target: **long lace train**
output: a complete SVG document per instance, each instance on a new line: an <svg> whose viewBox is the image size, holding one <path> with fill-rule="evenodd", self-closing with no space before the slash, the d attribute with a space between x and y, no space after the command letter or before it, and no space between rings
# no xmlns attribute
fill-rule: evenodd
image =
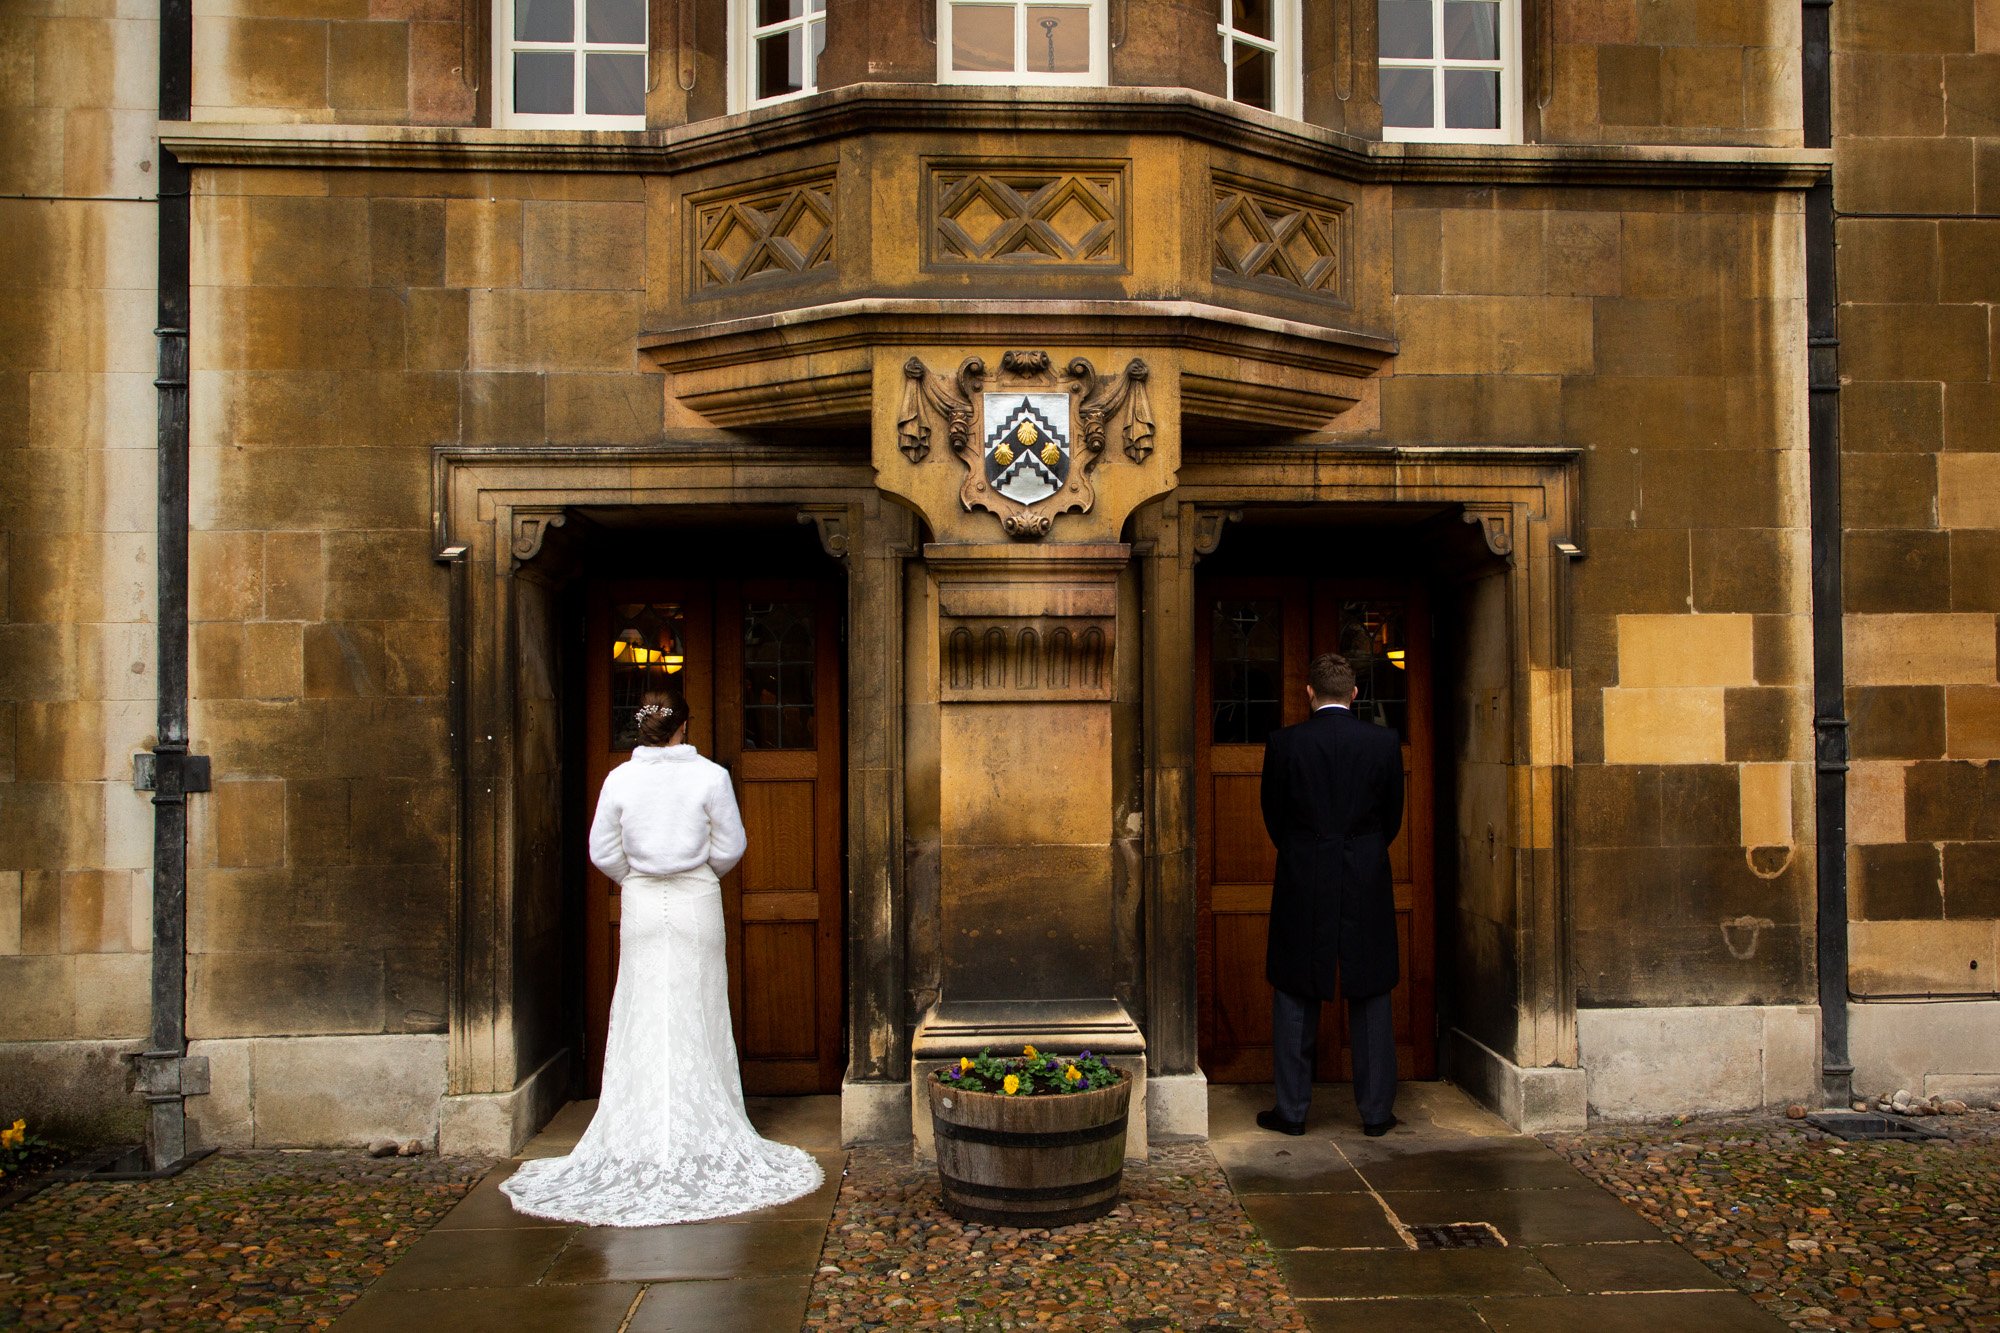
<svg viewBox="0 0 2000 1333"><path fill-rule="evenodd" d="M623 883L619 966L611 1011L602 1089L596 1114L570 1156L527 1162L501 1186L518 1211L539 1217L597 1225L646 1226L733 1215L792 1200L819 1188L824 1176L817 1162L803 1150L761 1139L745 1113L728 1005L724 924L719 882L703 867L680 875L657 878L633 875Z"/></svg>

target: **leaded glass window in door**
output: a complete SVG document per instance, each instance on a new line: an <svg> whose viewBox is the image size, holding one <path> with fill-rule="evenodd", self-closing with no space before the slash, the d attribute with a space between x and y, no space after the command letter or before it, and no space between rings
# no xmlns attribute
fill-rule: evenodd
<svg viewBox="0 0 2000 1333"><path fill-rule="evenodd" d="M1283 604L1279 600L1219 598L1213 602L1211 627L1212 737L1213 744L1263 744L1268 734L1282 724L1282 688L1284 676Z"/></svg>
<svg viewBox="0 0 2000 1333"><path fill-rule="evenodd" d="M817 653L815 644L814 605L811 601L776 601L746 604L743 625L743 745L746 750L810 749L815 747Z"/></svg>

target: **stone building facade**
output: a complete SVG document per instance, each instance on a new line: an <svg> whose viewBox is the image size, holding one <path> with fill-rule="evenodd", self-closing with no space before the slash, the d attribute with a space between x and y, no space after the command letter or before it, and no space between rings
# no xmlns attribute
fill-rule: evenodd
<svg viewBox="0 0 2000 1333"><path fill-rule="evenodd" d="M2000 7L1983 0L1272 0L1229 8L1142 0L622 0L197 0L37 0L0 18L0 203L17 255L0 344L6 542L0 556L0 1084L10 1105L108 1133L181 1123L191 1144L437 1139L446 1149L508 1150L594 1079L616 946L617 896L581 859L589 805L645 690L694 698L697 741L736 775L753 849L728 891L738 1038L753 1091L840 1093L851 1139L909 1137L913 1074L981 1044L1093 1045L1144 1077L1150 1133L1202 1133L1206 1082L1268 1077L1261 948L1270 869L1254 800L1262 734L1300 713L1304 661L1338 647L1364 665L1364 708L1404 735L1411 816L1397 850L1405 1075L1453 1078L1530 1128L1911 1090L2000 1096L2000 313Z"/></svg>

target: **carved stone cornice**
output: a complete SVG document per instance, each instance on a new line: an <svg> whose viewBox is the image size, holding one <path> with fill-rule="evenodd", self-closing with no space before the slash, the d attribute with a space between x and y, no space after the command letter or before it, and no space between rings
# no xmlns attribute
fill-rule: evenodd
<svg viewBox="0 0 2000 1333"><path fill-rule="evenodd" d="M1362 183L1438 183L1805 190L1831 171L1831 150L1739 146L1527 145L1383 144L1253 110L1208 94L1173 88L985 88L904 84L858 84L786 103L669 129L634 131L538 131L421 127L169 122L161 125L163 146L187 165L668 173L755 157L773 150L882 131L1172 133Z"/></svg>
<svg viewBox="0 0 2000 1333"><path fill-rule="evenodd" d="M1393 354L1396 343L1372 331L1315 324L1190 301L1018 301L857 299L732 320L662 329L642 335L640 347L670 374L675 397L719 426L762 427L857 424L866 419L872 382L871 350L880 344L1007 344L1030 330L1043 343L1177 349L1179 353L1183 415L1193 420L1287 431L1319 430L1360 398L1361 384ZM939 419L949 422L952 408L937 396L948 381L911 376L902 391L898 446L916 462L936 443L930 425L907 410L913 390ZM1149 452L1151 434L1142 430L1122 436L1120 444L1136 460ZM1123 397L1096 404L1108 414L1129 406ZM1125 393L1146 380L1127 369Z"/></svg>

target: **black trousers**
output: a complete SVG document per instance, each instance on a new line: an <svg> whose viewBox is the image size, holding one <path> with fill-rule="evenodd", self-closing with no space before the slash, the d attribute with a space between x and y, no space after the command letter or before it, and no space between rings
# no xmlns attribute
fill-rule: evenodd
<svg viewBox="0 0 2000 1333"><path fill-rule="evenodd" d="M1392 1118L1396 1087L1396 1059L1391 992L1348 1001L1355 1099L1363 1124L1380 1124ZM1277 1115L1286 1120L1303 1123L1310 1107L1321 1001L1275 988L1273 1002L1273 1049Z"/></svg>

